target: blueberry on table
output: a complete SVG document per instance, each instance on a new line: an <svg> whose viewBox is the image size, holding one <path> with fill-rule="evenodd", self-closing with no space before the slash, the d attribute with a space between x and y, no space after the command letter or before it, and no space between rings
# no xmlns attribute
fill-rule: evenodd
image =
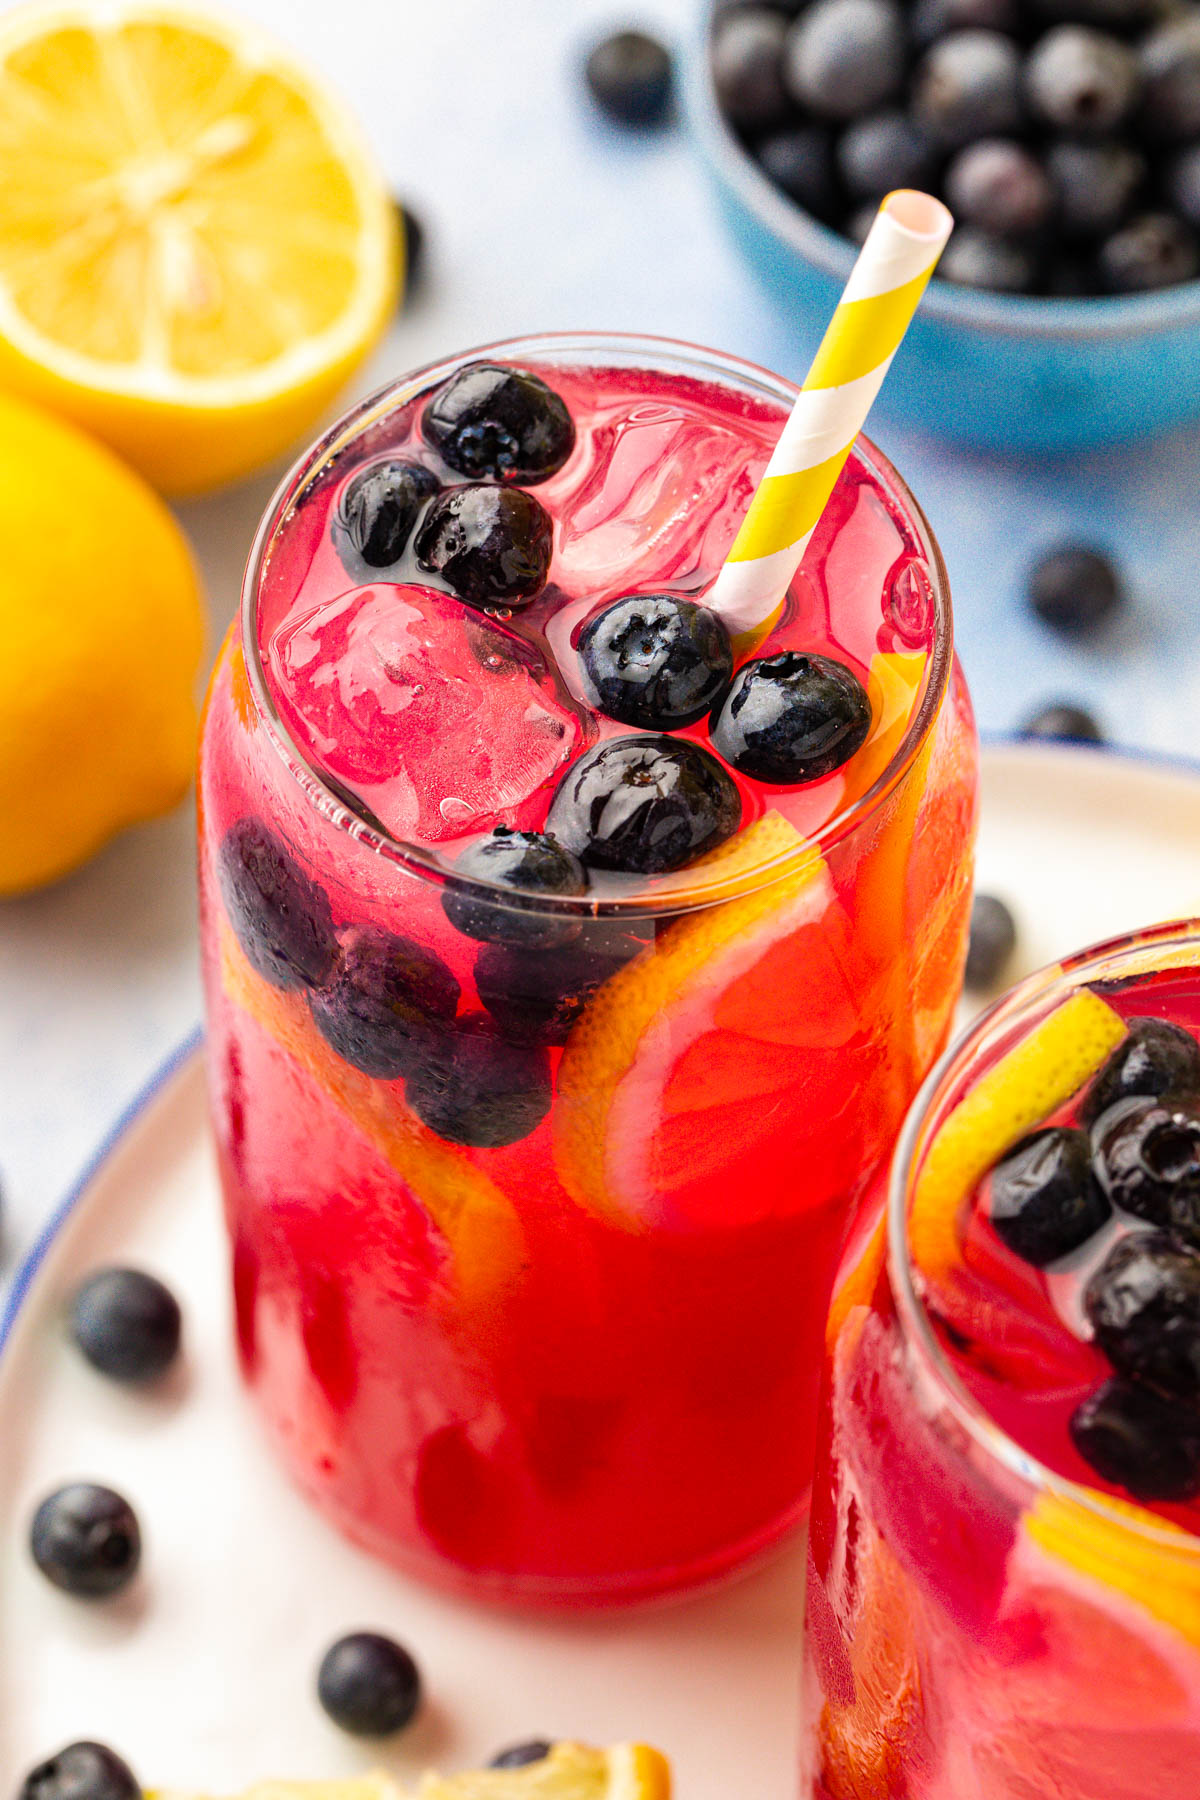
<svg viewBox="0 0 1200 1800"><path fill-rule="evenodd" d="M350 1634L334 1643L321 1660L317 1680L318 1700L329 1717L346 1732L367 1737L383 1737L401 1729L411 1722L421 1699L420 1675L415 1661L403 1647L382 1634L367 1631Z"/></svg>
<svg viewBox="0 0 1200 1800"><path fill-rule="evenodd" d="M964 974L965 986L976 991L986 991L999 983L1015 950L1017 937L1015 920L1008 906L996 896L978 891L973 900L970 922L968 948Z"/></svg>
<svg viewBox="0 0 1200 1800"><path fill-rule="evenodd" d="M1013 41L999 32L975 28L953 31L932 45L918 64L912 84L912 113L917 122L942 146L950 150L982 137L1007 134L1020 128L1023 118L1020 51Z"/></svg>
<svg viewBox="0 0 1200 1800"><path fill-rule="evenodd" d="M1085 634L1103 624L1120 608L1124 595L1120 579L1110 558L1089 546L1066 544L1051 549L1038 558L1029 573L1027 593L1031 608L1044 623L1066 633Z"/></svg>
<svg viewBox="0 0 1200 1800"><path fill-rule="evenodd" d="M91 1741L80 1741L67 1746L31 1770L18 1789L17 1800L141 1800L142 1789L128 1765L110 1747Z"/></svg>
<svg viewBox="0 0 1200 1800"><path fill-rule="evenodd" d="M575 444L575 427L564 401L540 377L519 368L482 362L464 366L436 392L424 408L421 424L423 434L450 467L473 480L487 478L504 483L532 485L547 479L565 464Z"/></svg>
<svg viewBox="0 0 1200 1800"><path fill-rule="evenodd" d="M838 140L836 155L838 171L846 191L853 199L877 201L896 187L927 187L934 175L934 159L927 133L902 110L892 109L865 116L848 124Z"/></svg>
<svg viewBox="0 0 1200 1800"><path fill-rule="evenodd" d="M1097 254L1101 281L1106 291L1117 294L1151 291L1194 279L1200 271L1200 238L1186 223L1171 213L1145 213L1131 220L1105 240Z"/></svg>
<svg viewBox="0 0 1200 1800"><path fill-rule="evenodd" d="M306 876L280 839L261 820L247 815L228 828L218 853L218 879L223 901L232 927L247 958L256 971L271 984L284 990L319 985L329 976L338 950L330 905L324 890Z"/></svg>
<svg viewBox="0 0 1200 1800"><path fill-rule="evenodd" d="M1001 236L1025 236L1036 232L1049 218L1054 206L1054 188L1042 164L1028 148L1010 139L985 138L965 147L953 158L943 178L946 200L957 219Z"/></svg>
<svg viewBox="0 0 1200 1800"><path fill-rule="evenodd" d="M1104 1384L1080 1404L1070 1422L1070 1436L1080 1456L1106 1481L1123 1488L1141 1501L1188 1501L1200 1493L1200 1416L1193 1407L1165 1397L1140 1384L1116 1378Z"/></svg>
<svg viewBox="0 0 1200 1800"><path fill-rule="evenodd" d="M1049 1127L1027 1136L994 1167L988 1183L989 1217L998 1237L1019 1257L1040 1269L1077 1249L1098 1231L1111 1216L1111 1208L1093 1173L1087 1133L1066 1127Z"/></svg>
<svg viewBox="0 0 1200 1800"><path fill-rule="evenodd" d="M827 776L846 763L864 743L871 729L872 715L866 691L850 669L831 658L792 650L750 660L740 668L724 701L714 710L711 730L712 742L721 755L744 775L779 785L798 785Z"/></svg>
<svg viewBox="0 0 1200 1800"><path fill-rule="evenodd" d="M1111 1054L1088 1087L1081 1109L1082 1122L1089 1128L1115 1104L1135 1097L1176 1100L1200 1096L1200 1045L1184 1027L1152 1016L1136 1016L1128 1019L1128 1034Z"/></svg>
<svg viewBox="0 0 1200 1800"><path fill-rule="evenodd" d="M1019 729L1019 735L1027 738L1093 744L1101 744L1105 741L1100 726L1089 711L1071 702L1051 702L1032 714Z"/></svg>
<svg viewBox="0 0 1200 1800"><path fill-rule="evenodd" d="M859 117L891 99L903 84L906 55L906 35L903 13L893 0L814 0L789 33L784 56L784 83L794 100L820 117L842 120Z"/></svg>
<svg viewBox="0 0 1200 1800"><path fill-rule="evenodd" d="M1181 143L1200 135L1200 14L1192 7L1150 33L1139 46L1143 88L1141 117L1146 133L1160 140Z"/></svg>
<svg viewBox="0 0 1200 1800"><path fill-rule="evenodd" d="M731 776L711 754L690 741L654 735L611 738L588 751L569 768L552 801L546 825L551 833L589 867L644 875L659 874L681 869L731 836L741 822L741 802Z"/></svg>
<svg viewBox="0 0 1200 1800"><path fill-rule="evenodd" d="M1123 142L1082 143L1063 139L1052 144L1046 156L1046 169L1055 193L1055 223L1073 238L1094 238L1110 234L1127 216L1147 177L1147 160L1138 150Z"/></svg>
<svg viewBox="0 0 1200 1800"><path fill-rule="evenodd" d="M72 1339L92 1366L112 1379L133 1384L151 1383L165 1374L178 1356L181 1338L181 1310L175 1296L163 1282L139 1269L116 1267L99 1270L85 1280L73 1297L69 1314Z"/></svg>
<svg viewBox="0 0 1200 1800"><path fill-rule="evenodd" d="M710 710L729 684L734 666L730 636L723 622L710 608L666 594L627 596L612 603L585 625L577 643L590 701L607 716L644 730L670 731L697 721Z"/></svg>
<svg viewBox="0 0 1200 1800"><path fill-rule="evenodd" d="M360 576L359 563L376 570L395 565L404 551L423 504L437 492L440 484L432 471L415 462L395 459L370 464L350 477L341 495L335 519L334 540L349 574Z"/></svg>
<svg viewBox="0 0 1200 1800"><path fill-rule="evenodd" d="M1166 1232L1137 1231L1119 1241L1087 1282L1084 1298L1085 1313L1093 1328L1096 1343L1120 1376L1147 1383L1162 1393L1181 1399L1195 1399L1200 1393L1200 1256L1176 1243Z"/></svg>
<svg viewBox="0 0 1200 1800"><path fill-rule="evenodd" d="M455 861L455 874L474 882L491 882L511 891L495 901L478 892L447 886L442 893L442 907L451 924L466 936L483 941L534 948L558 945L578 934L579 924L538 906L541 899L580 896L588 890L589 878L580 860L549 834L497 826L490 835L465 849Z"/></svg>
<svg viewBox="0 0 1200 1800"><path fill-rule="evenodd" d="M1013 293L1029 293L1038 286L1039 268L1037 257L1030 247L964 224L955 230L938 266L938 277L956 284L976 289Z"/></svg>
<svg viewBox="0 0 1200 1800"><path fill-rule="evenodd" d="M56 1586L73 1596L90 1599L108 1598L124 1588L138 1571L141 1553L140 1529L132 1508L122 1496L107 1487L86 1483L73 1483L50 1495L37 1509L32 1523L30 1545L35 1565Z"/></svg>
<svg viewBox="0 0 1200 1800"><path fill-rule="evenodd" d="M818 125L805 125L773 134L760 142L754 152L761 169L775 185L806 212L826 222L832 221L837 208L838 196L834 168L832 142L829 129Z"/></svg>
<svg viewBox="0 0 1200 1800"><path fill-rule="evenodd" d="M1103 137L1120 126L1131 112L1140 92L1141 74L1135 52L1119 39L1080 25L1061 25L1044 34L1031 51L1025 70L1025 88L1031 112L1045 125L1080 136Z"/></svg>
<svg viewBox="0 0 1200 1800"><path fill-rule="evenodd" d="M335 1052L361 1072L378 1079L395 1079L409 1072L416 1062L428 1053L431 1042L456 1012L461 989L453 974L435 952L406 937L369 926L347 933L337 971L328 985L309 994L309 1007L315 1025Z"/></svg>
<svg viewBox="0 0 1200 1800"><path fill-rule="evenodd" d="M648 126L660 124L667 115L672 91L672 64L669 52L660 41L640 31L626 30L605 38L592 49L585 62L585 79L592 96L603 110L621 123L637 126Z"/></svg>
<svg viewBox="0 0 1200 1800"><path fill-rule="evenodd" d="M545 1760L551 1753L553 1746L548 1740L534 1739L515 1744L497 1753L488 1764L489 1768L499 1769L524 1767Z"/></svg>
<svg viewBox="0 0 1200 1800"><path fill-rule="evenodd" d="M1122 1100L1100 1116L1092 1130L1094 1160L1099 1181L1114 1205L1157 1226L1170 1227L1193 1241L1200 1237L1200 1117L1159 1100Z"/></svg>
<svg viewBox="0 0 1200 1800"><path fill-rule="evenodd" d="M404 284L402 300L407 300L419 285L424 272L426 244L426 229L421 219L407 202L396 199L394 204L404 243Z"/></svg>
<svg viewBox="0 0 1200 1800"><path fill-rule="evenodd" d="M536 1130L549 1109L551 1094L549 1067L544 1051L533 1045L515 1044L497 1035L494 1026L481 1018L465 1020L409 1077L406 1089L408 1102L423 1123L445 1140L463 1146L488 1149L504 1147L522 1140Z"/></svg>
<svg viewBox="0 0 1200 1800"><path fill-rule="evenodd" d="M711 49L711 71L720 110L732 125L747 132L766 133L786 123L792 110L783 82L782 69L788 22L778 10L765 6L746 6L729 12L715 24Z"/></svg>
<svg viewBox="0 0 1200 1800"><path fill-rule="evenodd" d="M553 525L549 514L533 496L521 490L474 482L445 492L430 506L415 538L416 559L424 571L440 575L459 598L479 608L526 605L545 587L553 551Z"/></svg>

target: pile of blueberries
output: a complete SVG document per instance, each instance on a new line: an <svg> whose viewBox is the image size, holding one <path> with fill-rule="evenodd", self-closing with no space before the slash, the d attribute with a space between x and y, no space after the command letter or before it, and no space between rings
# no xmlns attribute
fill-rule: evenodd
<svg viewBox="0 0 1200 1800"><path fill-rule="evenodd" d="M1116 1218L1123 1228L1085 1282L1084 1309L1096 1342L1115 1374L1079 1405L1070 1424L1076 1450L1103 1479L1146 1501L1187 1501L1200 1497L1200 1046L1186 1029L1155 1017L1138 1017L1083 1096L1077 1127L1054 1126L1032 1133L1001 1160L990 1176L989 1214L996 1233L1013 1252L1039 1269L1079 1250Z"/></svg>
<svg viewBox="0 0 1200 1800"><path fill-rule="evenodd" d="M711 71L723 116L771 181L814 218L861 243L881 197L898 186L941 193L959 223L938 269L941 278L974 288L1065 297L1135 293L1188 281L1200 274L1200 7L1187 0L771 0L766 5L727 0L717 8L711 39Z"/></svg>
<svg viewBox="0 0 1200 1800"><path fill-rule="evenodd" d="M635 594L618 599L585 622L577 644L585 689L597 710L634 730L600 742L569 767L551 803L544 832L499 827L461 853L443 888L443 909L454 928L479 943L474 980L486 1013L459 1013L461 987L442 957L409 937L372 927L335 924L328 896L269 825L249 814L231 824L220 845L217 873L226 912L251 966L273 986L305 995L315 1025L337 1054L371 1078L405 1081L408 1102L421 1120L447 1141L478 1148L508 1146L534 1131L551 1104L547 1047L562 1043L591 993L653 934L653 920L609 923L560 904L588 894L593 871L644 876L680 870L730 837L741 824L741 798L728 766L761 781L794 785L828 776L859 749L871 729L870 703L855 673L831 658L790 651L750 659L734 674L730 635L712 611L675 594ZM552 547L552 520L536 497L514 483L537 484L562 468L576 437L564 402L538 376L503 365L472 364L448 380L423 409L421 433L450 471L485 478L447 488L427 464L393 456L371 461L346 484L332 528L345 568L358 581L386 569L391 580L437 580L467 605L485 612L528 605L545 586ZM719 758L693 740L668 735L707 716Z"/></svg>
<svg viewBox="0 0 1200 1800"><path fill-rule="evenodd" d="M89 1275L73 1297L68 1326L76 1347L100 1374L134 1389L152 1389L168 1377L180 1357L183 1315L175 1297L162 1281L142 1270L109 1266ZM87 1602L102 1602L124 1591L136 1577L141 1563L141 1533L137 1516L127 1500L110 1487L77 1481L47 1497L36 1510L30 1533L30 1550L40 1572L61 1591ZM358 1630L337 1640L323 1656L316 1677L316 1695L327 1716L348 1733L373 1738L388 1736L406 1727L418 1712L422 1690L419 1670L409 1651L382 1633ZM142 1788L126 1762L111 1747L88 1740L70 1744L28 1772L17 1800L141 1800ZM527 1740L499 1753L491 1767L519 1766L548 1757L552 1745L543 1740Z"/></svg>

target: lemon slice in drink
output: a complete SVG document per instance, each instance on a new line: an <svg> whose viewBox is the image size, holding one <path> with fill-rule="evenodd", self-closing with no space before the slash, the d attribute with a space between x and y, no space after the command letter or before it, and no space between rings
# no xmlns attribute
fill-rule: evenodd
<svg viewBox="0 0 1200 1800"><path fill-rule="evenodd" d="M627 1743L597 1750L578 1743L560 1742L543 1759L517 1768L477 1770L447 1777L430 1773L421 1778L416 1791L417 1800L671 1800L670 1766L659 1752L643 1744ZM247 1788L238 1800L406 1800L407 1791L386 1773L374 1772L359 1777L327 1781L266 1781ZM147 1800L203 1800L202 1796L189 1796L160 1790Z"/></svg>
<svg viewBox="0 0 1200 1800"><path fill-rule="evenodd" d="M925 1279L936 1286L952 1275L961 1260L960 1224L963 1207L978 1182L1010 1148L1064 1104L1100 1067L1127 1031L1124 1019L1093 992L1085 988L1064 1001L989 1070L944 1121L931 1142L916 1184L909 1220L909 1242L914 1263Z"/></svg>
<svg viewBox="0 0 1200 1800"><path fill-rule="evenodd" d="M394 308L399 272L399 234L387 188L351 116L320 85L251 25L136 0L66 0L17 8L0 18L0 383L71 416L119 450L155 484L169 492L195 492L235 478L275 458L311 428L382 331Z"/></svg>

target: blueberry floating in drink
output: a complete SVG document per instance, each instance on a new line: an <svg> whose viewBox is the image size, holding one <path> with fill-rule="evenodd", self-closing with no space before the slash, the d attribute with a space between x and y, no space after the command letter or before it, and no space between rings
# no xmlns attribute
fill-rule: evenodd
<svg viewBox="0 0 1200 1800"><path fill-rule="evenodd" d="M404 936L365 926L346 933L336 973L328 984L309 994L309 1009L318 1031L340 1056L367 1075L390 1080L407 1074L429 1051L435 1036L456 1013L460 992L459 983L441 958L430 948Z"/></svg>
<svg viewBox="0 0 1200 1800"><path fill-rule="evenodd" d="M997 1164L990 1177L990 1218L995 1231L1015 1254L1040 1268L1079 1248L1106 1223L1113 1209L1093 1175L1089 1139L1083 1130L1053 1126L1036 1132L1022 1141Z"/></svg>
<svg viewBox="0 0 1200 1800"><path fill-rule="evenodd" d="M1133 1098L1171 1099L1200 1098L1200 1044L1182 1025L1154 1016L1129 1018L1127 1036L1111 1055L1087 1090L1081 1108L1082 1121L1090 1127L1116 1103Z"/></svg>
<svg viewBox="0 0 1200 1800"><path fill-rule="evenodd" d="M389 459L366 466L350 479L341 496L333 532L348 573L361 580L364 569L386 569L397 563L404 553L423 505L440 489L438 479L431 470L412 460Z"/></svg>
<svg viewBox="0 0 1200 1800"><path fill-rule="evenodd" d="M582 896L590 884L581 860L560 844L552 833L513 830L500 825L489 836L470 846L457 857L453 874L476 886L449 886L443 891L442 905L448 919L461 933L479 940L528 948L550 948L578 935L579 923L546 910L541 901ZM493 902L480 889L491 882L509 891Z"/></svg>
<svg viewBox="0 0 1200 1800"><path fill-rule="evenodd" d="M535 1131L549 1110L552 1081L544 1051L534 1046L514 1043L501 1037L490 1020L465 1018L410 1075L406 1084L407 1101L420 1120L440 1137L453 1144L491 1150L518 1142Z"/></svg>
<svg viewBox="0 0 1200 1800"><path fill-rule="evenodd" d="M1185 1401L1200 1398L1200 1255L1175 1241L1167 1232L1137 1230L1119 1241L1088 1281L1084 1297L1085 1310L1097 1344L1119 1374L1129 1380L1145 1382L1160 1393Z"/></svg>
<svg viewBox="0 0 1200 1800"><path fill-rule="evenodd" d="M726 697L714 711L711 736L714 746L740 773L775 784L793 785L821 779L842 766L863 746L871 727L871 707L864 687L849 668L825 656L788 651L747 661L738 672Z"/></svg>
<svg viewBox="0 0 1200 1800"><path fill-rule="evenodd" d="M444 492L427 510L415 539L415 560L422 571L441 576L457 597L481 609L502 606L512 608L527 605L546 585L553 548L553 526L548 514L537 499L523 490L484 483L473 483Z"/></svg>
<svg viewBox="0 0 1200 1800"><path fill-rule="evenodd" d="M306 875L277 834L261 820L247 816L233 824L224 837L219 854L218 877L227 915L249 962L271 984L284 990L320 985L331 973L338 950L329 900L319 885Z"/></svg>
<svg viewBox="0 0 1200 1800"><path fill-rule="evenodd" d="M728 631L719 617L706 607L664 593L629 596L612 603L586 624L579 638L579 652L590 700L604 715L641 730L671 731L693 723L705 715L723 693L733 674L733 654Z"/></svg>
<svg viewBox="0 0 1200 1800"><path fill-rule="evenodd" d="M585 754L568 770L551 803L546 825L558 842L590 868L643 875L668 873L683 868L730 837L741 821L741 803L734 782L716 759L695 743L658 734L611 738Z"/></svg>
<svg viewBox="0 0 1200 1800"><path fill-rule="evenodd" d="M422 434L454 471L473 480L488 479L506 483L530 485L546 480L563 466L575 445L575 426L563 401L544 380L531 372L506 365L475 363L462 368L429 401L422 416Z"/></svg>

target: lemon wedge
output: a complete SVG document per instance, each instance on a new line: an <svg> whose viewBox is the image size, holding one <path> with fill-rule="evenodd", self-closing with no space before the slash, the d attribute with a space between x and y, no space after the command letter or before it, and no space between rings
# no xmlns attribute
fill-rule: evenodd
<svg viewBox="0 0 1200 1800"><path fill-rule="evenodd" d="M0 384L72 417L116 448L155 485L169 492L197 492L268 463L311 428L383 330L394 308L399 278L399 231L387 187L348 111L269 39L247 23L135 0L67 0L22 6L0 17Z"/></svg>
<svg viewBox="0 0 1200 1800"><path fill-rule="evenodd" d="M672 1784L668 1762L659 1752L641 1743L624 1743L602 1750L571 1742L559 1742L543 1759L517 1768L477 1770L446 1777L428 1772L416 1788L416 1800L670 1800ZM409 1792L386 1773L374 1772L358 1777L326 1781L265 1781L247 1788L237 1800L405 1800ZM146 1800L201 1800L205 1797L160 1790L148 1795Z"/></svg>

